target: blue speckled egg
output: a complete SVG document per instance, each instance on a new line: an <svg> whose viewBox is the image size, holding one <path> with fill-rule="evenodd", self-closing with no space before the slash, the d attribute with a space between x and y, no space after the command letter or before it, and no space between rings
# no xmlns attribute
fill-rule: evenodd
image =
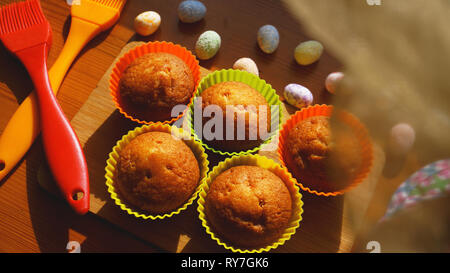
<svg viewBox="0 0 450 273"><path fill-rule="evenodd" d="M202 19L205 15L207 10L205 6L202 2L190 0L186 1L184 1L179 4L178 9L178 15L180 20L185 23L191 23L196 22Z"/></svg>
<svg viewBox="0 0 450 273"><path fill-rule="evenodd" d="M201 34L198 39L195 46L195 49L197 57L202 60L206 60L212 58L218 51L221 45L221 39L220 35L216 32L211 30L208 30Z"/></svg>
<svg viewBox="0 0 450 273"><path fill-rule="evenodd" d="M284 90L284 96L287 102L291 105L296 107L300 109L307 106L311 105L313 101L313 96L309 89L301 85L293 83L291 83L286 86Z"/></svg>
<svg viewBox="0 0 450 273"><path fill-rule="evenodd" d="M262 51L269 54L274 52L277 48L279 44L279 41L280 37L277 29L272 25L264 25L258 30L257 37L258 44Z"/></svg>

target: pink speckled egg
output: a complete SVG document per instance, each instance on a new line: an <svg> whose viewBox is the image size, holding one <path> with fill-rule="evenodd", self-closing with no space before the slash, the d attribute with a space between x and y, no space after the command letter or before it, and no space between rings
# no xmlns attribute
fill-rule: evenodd
<svg viewBox="0 0 450 273"><path fill-rule="evenodd" d="M325 82L325 86L328 91L333 94L334 94L337 88L337 87L343 78L344 77L344 73L340 72L333 72L328 75Z"/></svg>
<svg viewBox="0 0 450 273"><path fill-rule="evenodd" d="M399 123L394 126L391 129L389 137L389 149L396 154L406 154L410 150L413 145L415 141L415 132L414 128L410 125L406 123Z"/></svg>

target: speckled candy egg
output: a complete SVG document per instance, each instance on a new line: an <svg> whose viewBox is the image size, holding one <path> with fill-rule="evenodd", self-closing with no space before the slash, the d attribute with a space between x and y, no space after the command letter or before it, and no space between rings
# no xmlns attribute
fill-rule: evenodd
<svg viewBox="0 0 450 273"><path fill-rule="evenodd" d="M287 85L284 89L284 97L289 104L296 107L300 109L307 106L311 105L313 101L313 96L309 89L301 85L293 83Z"/></svg>
<svg viewBox="0 0 450 273"><path fill-rule="evenodd" d="M259 76L259 73L258 68L255 62L250 58L245 57L237 60L233 65L233 69L241 70L246 71L255 75Z"/></svg>
<svg viewBox="0 0 450 273"><path fill-rule="evenodd" d="M180 20L185 23L193 23L198 21L202 19L205 15L207 10L205 6L202 2L187 0L189 1L184 1L179 4L178 9L178 15Z"/></svg>
<svg viewBox="0 0 450 273"><path fill-rule="evenodd" d="M405 123L399 123L394 126L391 129L389 137L389 146L390 152L397 154L406 154L410 150L413 145L415 141L415 131L409 124Z"/></svg>
<svg viewBox="0 0 450 273"><path fill-rule="evenodd" d="M153 34L159 27L161 23L161 19L160 15L156 12L152 11L147 11L140 14L135 18L134 22L134 26L135 30L139 35L146 36Z"/></svg>
<svg viewBox="0 0 450 273"><path fill-rule="evenodd" d="M300 43L295 49L294 54L295 59L299 65L309 65L319 60L323 52L323 46L320 42L311 40L312 41L308 41Z"/></svg>
<svg viewBox="0 0 450 273"><path fill-rule="evenodd" d="M200 35L196 43L195 48L196 54L198 58L202 60L206 60L212 58L218 51L221 45L221 39L220 35L216 32L211 30L208 30Z"/></svg>
<svg viewBox="0 0 450 273"><path fill-rule="evenodd" d="M340 72L333 72L328 75L325 82L325 86L328 91L333 94L334 94L337 88L337 87L342 80L344 76L344 73Z"/></svg>
<svg viewBox="0 0 450 273"><path fill-rule="evenodd" d="M262 51L269 54L274 52L277 48L279 44L279 41L280 37L277 29L272 25L263 25L258 31L257 36L257 40L258 44Z"/></svg>

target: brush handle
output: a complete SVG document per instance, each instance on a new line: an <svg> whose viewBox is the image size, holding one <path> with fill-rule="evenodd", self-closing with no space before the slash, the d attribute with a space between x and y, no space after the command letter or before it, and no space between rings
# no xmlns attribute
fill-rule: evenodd
<svg viewBox="0 0 450 273"><path fill-rule="evenodd" d="M17 52L16 55L22 60L30 75L36 90L40 116L43 142L48 162L53 175L62 193L68 202L75 211L80 214L85 214L89 208L89 180L87 166L81 146L75 133L57 101L50 84L46 66L46 44L33 47ZM82 193L82 198L78 200L74 199L77 193Z"/></svg>
<svg viewBox="0 0 450 273"><path fill-rule="evenodd" d="M31 92L29 96L24 100L9 121L0 138L0 181L4 178L24 156L29 149L40 132L40 124L37 99L35 93ZM78 54L87 43L101 31L100 26L87 22L73 16L70 29L67 39L61 52L49 71L49 76L52 89L56 95L63 80L68 70Z"/></svg>
<svg viewBox="0 0 450 273"><path fill-rule="evenodd" d="M101 27L97 25L80 19L76 17L72 17L70 30L66 41L63 48L54 64L52 66L49 71L49 76L52 88L56 94L68 70L75 59L80 52L87 43L97 35L101 32Z"/></svg>

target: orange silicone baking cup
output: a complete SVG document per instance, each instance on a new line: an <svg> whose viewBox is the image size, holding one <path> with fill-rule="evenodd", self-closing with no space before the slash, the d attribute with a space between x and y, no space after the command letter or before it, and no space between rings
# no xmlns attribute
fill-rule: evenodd
<svg viewBox="0 0 450 273"><path fill-rule="evenodd" d="M110 93L117 108L125 117L141 124L152 124L158 122L158 121L151 121L143 120L133 117L133 114L126 111L123 106L120 98L119 89L119 83L123 72L135 59L149 53L162 52L173 54L183 60L187 65L191 71L194 78L194 86L189 103L183 112L176 117L169 120L159 121L160 122L164 124L171 124L182 117L188 109L193 100L196 88L200 80L200 69L199 62L193 54L184 47L170 42L160 41L153 42L150 42L136 47L130 50L117 61L111 73L109 84Z"/></svg>
<svg viewBox="0 0 450 273"><path fill-rule="evenodd" d="M280 132L279 138L278 155L279 159L282 163L293 175L297 180L298 186L304 191L321 196L337 196L349 191L362 182L368 175L371 169L373 162L373 147L366 127L353 115L344 111L339 111L338 115L338 119L351 127L357 138L361 147L362 163L358 173L352 181L349 181L348 185L341 190L332 192L325 192L316 190L301 183L301 177L296 170L295 165L286 145L286 140L290 130L298 123L303 120L313 116L325 116L330 117L333 112L333 106L327 105L313 105L298 111L287 120Z"/></svg>

